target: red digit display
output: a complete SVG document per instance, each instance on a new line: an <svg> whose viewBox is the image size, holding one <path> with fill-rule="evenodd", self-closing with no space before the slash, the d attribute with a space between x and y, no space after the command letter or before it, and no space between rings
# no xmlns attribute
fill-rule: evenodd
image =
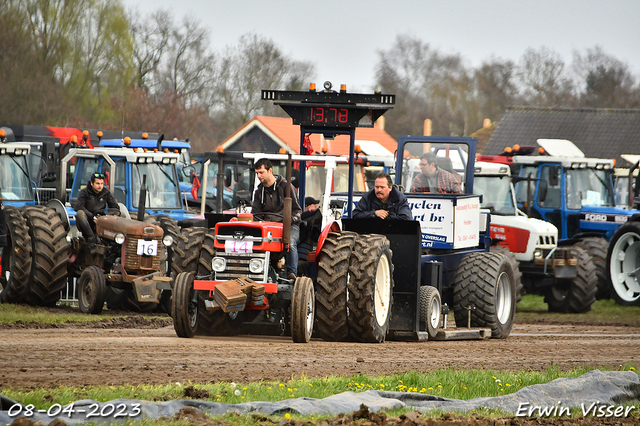
<svg viewBox="0 0 640 426"><path fill-rule="evenodd" d="M308 113L303 115L303 117L307 117L302 121L306 124L332 126L344 126L349 124L349 109L345 108L327 107L309 107Z"/></svg>

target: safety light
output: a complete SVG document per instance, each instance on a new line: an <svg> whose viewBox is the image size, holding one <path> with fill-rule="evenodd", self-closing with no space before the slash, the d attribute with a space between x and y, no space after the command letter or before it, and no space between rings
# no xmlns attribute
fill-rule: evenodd
<svg viewBox="0 0 640 426"><path fill-rule="evenodd" d="M346 93L347 89L346 88L346 84L341 84L340 88L340 92L342 93Z"/></svg>
<svg viewBox="0 0 640 426"><path fill-rule="evenodd" d="M218 153L224 153L224 147L221 145L219 145L216 150L217 150Z"/></svg>
<svg viewBox="0 0 640 426"><path fill-rule="evenodd" d="M2 138L6 137L6 131L4 129L0 129L0 138Z"/></svg>
<svg viewBox="0 0 640 426"><path fill-rule="evenodd" d="M121 245L122 244L125 242L125 235L122 233L117 233L115 236L114 240L116 243Z"/></svg>
<svg viewBox="0 0 640 426"><path fill-rule="evenodd" d="M359 144L356 144L354 148L354 152L357 154L361 154L362 152L361 148Z"/></svg>
<svg viewBox="0 0 640 426"><path fill-rule="evenodd" d="M77 137L76 135L72 135L70 138L70 142L73 143L77 143Z"/></svg>
<svg viewBox="0 0 640 426"><path fill-rule="evenodd" d="M127 137L124 138L124 143L128 148L131 144L131 138L127 136Z"/></svg>
<svg viewBox="0 0 640 426"><path fill-rule="evenodd" d="M543 147L539 147L538 149L538 153L541 155L545 154L545 149Z"/></svg>
<svg viewBox="0 0 640 426"><path fill-rule="evenodd" d="M286 154L287 152L285 148L283 147L279 149L279 153L282 154Z"/></svg>
<svg viewBox="0 0 640 426"><path fill-rule="evenodd" d="M316 84L314 83L310 83L310 88L308 89L312 92L315 92L316 90Z"/></svg>
<svg viewBox="0 0 640 426"><path fill-rule="evenodd" d="M169 153L169 149L167 148L165 148L164 151L165 153Z"/></svg>
<svg viewBox="0 0 640 426"><path fill-rule="evenodd" d="M98 131L97 133L97 137L100 138L104 137L103 136L103 132L102 131Z"/></svg>
<svg viewBox="0 0 640 426"><path fill-rule="evenodd" d="M85 138L85 139L89 137L89 132L88 130L84 130L82 133L83 138Z"/></svg>
<svg viewBox="0 0 640 426"><path fill-rule="evenodd" d="M519 151L520 149L520 148L519 144L515 144L513 147L513 151Z"/></svg>
<svg viewBox="0 0 640 426"><path fill-rule="evenodd" d="M148 133L144 132L143 134L142 132L142 139L146 140L147 138L148 140Z"/></svg>
<svg viewBox="0 0 640 426"><path fill-rule="evenodd" d="M506 152L504 153L510 153L512 152L512 148L510 147L505 147L504 151Z"/></svg>

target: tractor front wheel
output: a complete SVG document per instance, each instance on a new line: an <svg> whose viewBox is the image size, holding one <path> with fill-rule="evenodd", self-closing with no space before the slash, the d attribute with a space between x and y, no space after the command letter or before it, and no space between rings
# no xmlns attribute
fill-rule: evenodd
<svg viewBox="0 0 640 426"><path fill-rule="evenodd" d="M194 278L193 273L182 272L177 275L174 287L172 299L173 323L176 333L179 337L190 338L195 335L198 327L198 292L193 288Z"/></svg>
<svg viewBox="0 0 640 426"><path fill-rule="evenodd" d="M429 338L435 338L437 334L440 325L441 311L442 306L441 297L437 289L431 286L420 286L420 331L427 331Z"/></svg>
<svg viewBox="0 0 640 426"><path fill-rule="evenodd" d="M18 209L12 206L4 206L5 218L8 229L8 245L3 249L1 263L2 272L0 276L0 303L19 303L23 301L28 290L28 280L31 268L32 256L32 252L31 239L28 232L28 226L26 221Z"/></svg>
<svg viewBox="0 0 640 426"><path fill-rule="evenodd" d="M101 312L104 306L107 290L104 275L102 270L95 266L88 266L82 272L78 280L78 301L80 312L87 314L97 314Z"/></svg>
<svg viewBox="0 0 640 426"><path fill-rule="evenodd" d="M291 311L291 335L295 343L309 343L313 331L315 307L315 298L313 285L313 281L308 277L298 277L294 285L292 298Z"/></svg>

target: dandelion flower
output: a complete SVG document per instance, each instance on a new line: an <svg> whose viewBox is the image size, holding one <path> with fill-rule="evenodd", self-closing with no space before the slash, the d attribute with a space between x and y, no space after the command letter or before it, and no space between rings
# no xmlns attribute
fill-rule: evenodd
<svg viewBox="0 0 640 426"><path fill-rule="evenodd" d="M286 419L290 419L291 417L290 413L286 413L285 416Z"/></svg>
<svg viewBox="0 0 640 426"><path fill-rule="evenodd" d="M636 369L634 367L630 367L630 370L633 371Z"/></svg>
<svg viewBox="0 0 640 426"><path fill-rule="evenodd" d="M507 382L505 386L509 386L507 387L512 386L508 383Z"/></svg>
<svg viewBox="0 0 640 426"><path fill-rule="evenodd" d="M310 385L308 386L313 387L313 384L311 383L308 384Z"/></svg>
<svg viewBox="0 0 640 426"><path fill-rule="evenodd" d="M234 394L237 396L241 395L242 392L240 390L236 390L235 389Z"/></svg>
<svg viewBox="0 0 640 426"><path fill-rule="evenodd" d="M284 387L285 385L282 383L279 384L280 387Z"/></svg>
<svg viewBox="0 0 640 426"><path fill-rule="evenodd" d="M231 382L230 385L233 389L234 388L238 385L234 382Z"/></svg>

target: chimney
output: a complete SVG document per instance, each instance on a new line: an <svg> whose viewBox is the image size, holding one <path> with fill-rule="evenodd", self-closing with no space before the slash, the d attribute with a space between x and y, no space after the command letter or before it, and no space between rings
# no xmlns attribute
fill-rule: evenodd
<svg viewBox="0 0 640 426"><path fill-rule="evenodd" d="M485 118L483 121L483 128L487 128L491 126L491 120L489 118Z"/></svg>
<svg viewBox="0 0 640 426"><path fill-rule="evenodd" d="M423 129L423 135L426 136L432 136L432 123L431 119L426 119L424 120Z"/></svg>
<svg viewBox="0 0 640 426"><path fill-rule="evenodd" d="M383 131L385 130L385 126L386 122L385 116L381 116L377 119L376 123L379 129Z"/></svg>

